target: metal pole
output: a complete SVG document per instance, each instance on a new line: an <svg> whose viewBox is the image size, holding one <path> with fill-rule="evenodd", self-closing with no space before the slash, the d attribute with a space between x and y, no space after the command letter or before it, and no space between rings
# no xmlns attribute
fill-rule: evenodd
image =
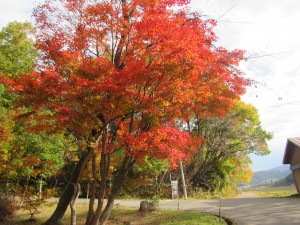
<svg viewBox="0 0 300 225"><path fill-rule="evenodd" d="M220 179L219 181L219 217L221 222L222 220L222 211L221 196L220 183Z"/></svg>
<svg viewBox="0 0 300 225"><path fill-rule="evenodd" d="M186 188L185 179L184 175L182 162L180 160L180 165L181 177L183 189L184 197L185 201L187 198L187 193Z"/></svg>

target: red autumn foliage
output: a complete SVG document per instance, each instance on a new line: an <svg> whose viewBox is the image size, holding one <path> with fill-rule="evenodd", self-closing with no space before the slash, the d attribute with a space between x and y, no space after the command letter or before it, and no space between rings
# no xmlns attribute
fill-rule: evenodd
<svg viewBox="0 0 300 225"><path fill-rule="evenodd" d="M158 120L154 130L144 131L138 127L133 133L142 132L134 138L141 138L154 132L171 129L164 125L174 123L175 119L188 119L190 115L197 113L201 118L216 114L224 114L236 98L243 93L246 82L236 67L243 56L243 51L236 50L231 52L223 48L215 48L212 44L216 38L212 31L215 21L203 21L197 13L192 14L184 10L175 11L167 8L175 4L184 5L190 1L131 1L127 3L123 1L99 2L92 4L88 1L75 1L51 0L36 9L34 14L37 22L37 46L42 53L43 65L39 70L13 80L3 77L2 83L12 86L12 90L22 95L19 104L31 107L36 117L46 116L39 111L46 108L51 111L51 116L47 115L49 123L45 123L44 129L56 128L66 129L79 137L90 137L91 130L113 121L119 125L124 123L123 120L133 113L138 122L144 114L150 114ZM36 129L43 129L42 124L36 124ZM176 142L171 144L176 147Z"/></svg>

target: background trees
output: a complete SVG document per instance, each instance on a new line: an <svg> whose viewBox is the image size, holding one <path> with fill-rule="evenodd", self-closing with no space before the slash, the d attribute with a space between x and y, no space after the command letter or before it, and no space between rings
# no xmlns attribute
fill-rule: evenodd
<svg viewBox="0 0 300 225"><path fill-rule="evenodd" d="M27 125L36 123L33 117L26 122L20 118L16 120L20 114L29 112L29 108L21 107L14 105L14 101L18 101L19 97L16 93L8 92L1 83L0 88L1 101L0 107L1 139L0 152L1 156L0 163L1 191L5 193L22 191L21 189L27 187L29 183L34 184L55 174L62 167L64 162L63 157L65 149L70 148L70 144L63 134L57 135L41 132L34 133L27 129ZM0 33L0 71L2 77L20 78L33 69L38 55L37 51L34 46L33 36L35 30L29 22L22 23L16 22L10 22Z"/></svg>
<svg viewBox="0 0 300 225"><path fill-rule="evenodd" d="M26 73L33 68L34 60L36 59L37 53L33 46L33 41L28 36L29 34L33 35L34 29L30 23L24 23L12 22L2 29L0 33L0 72L6 76L11 76L14 74L17 76L22 73ZM0 164L0 172L2 180L1 184L6 184L11 174L17 175L18 171L15 167L20 165L19 164L18 160L22 160L22 157L16 157L19 153L13 150L13 146L15 141L14 130L19 128L18 127L13 119L15 112L12 108L12 101L16 98L16 94L11 94L7 92L5 87L1 83L0 88L0 104L0 121L1 125L0 130L0 139L1 143L0 150L1 155ZM16 162L10 162L15 158Z"/></svg>
<svg viewBox="0 0 300 225"><path fill-rule="evenodd" d="M249 181L251 177L251 169L248 167L251 161L248 154L253 153L259 155L264 155L270 153L266 142L272 138L271 134L262 129L257 111L253 106L239 101L225 116L219 117L212 117L204 119L195 119L190 121L190 130L193 135L203 137L204 140L199 147L197 153L192 155L191 163L187 164L186 169L187 175L187 179L192 187L198 187L212 191L218 188L218 183L221 182L221 188L237 187L238 182Z"/></svg>
<svg viewBox="0 0 300 225"><path fill-rule="evenodd" d="M1 29L0 36L0 74L4 74L6 76L18 76L18 74L27 72L33 68L34 61L36 60L37 52L34 48L33 41L29 36L34 34L34 29L30 23L25 23L11 22L5 27ZM14 95L7 93L5 88L1 83L0 88L0 110L1 116L0 121L1 125L0 132L0 141L6 142L10 140L10 130L14 122L10 119L14 114L10 110L12 106L12 100Z"/></svg>

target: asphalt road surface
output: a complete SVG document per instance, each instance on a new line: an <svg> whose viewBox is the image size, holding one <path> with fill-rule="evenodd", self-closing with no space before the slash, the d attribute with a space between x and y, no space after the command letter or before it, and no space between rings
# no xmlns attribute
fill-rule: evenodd
<svg viewBox="0 0 300 225"><path fill-rule="evenodd" d="M238 222L239 225L300 225L300 198L261 198L252 193L247 193L235 199L221 199L221 209L222 215L233 219ZM179 210L189 210L202 211L217 214L219 214L220 204L220 200L179 200ZM162 209L171 209L178 210L178 200L161 200L159 206ZM115 204L122 206L134 207L138 208L141 200L116 200Z"/></svg>

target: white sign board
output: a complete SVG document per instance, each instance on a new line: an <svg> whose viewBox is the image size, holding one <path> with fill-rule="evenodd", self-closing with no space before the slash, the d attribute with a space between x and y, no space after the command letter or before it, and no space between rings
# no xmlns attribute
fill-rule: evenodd
<svg viewBox="0 0 300 225"><path fill-rule="evenodd" d="M177 199L179 198L178 185L178 180L171 180L172 197L172 199Z"/></svg>

